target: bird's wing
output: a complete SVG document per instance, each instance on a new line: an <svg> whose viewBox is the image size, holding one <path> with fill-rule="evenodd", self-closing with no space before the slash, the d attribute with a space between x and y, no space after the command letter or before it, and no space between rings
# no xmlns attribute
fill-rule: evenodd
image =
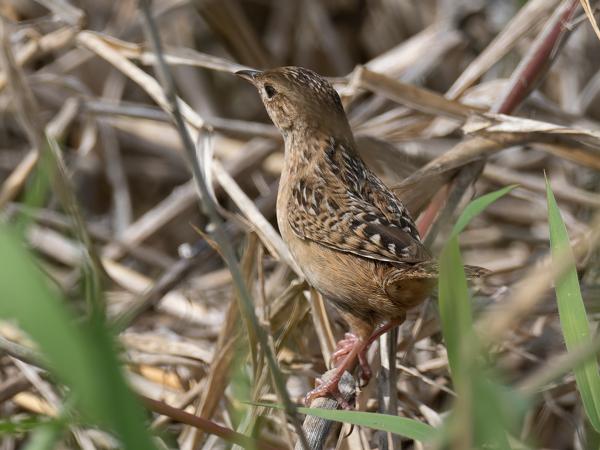
<svg viewBox="0 0 600 450"><path fill-rule="evenodd" d="M373 175L368 172L363 172L365 179L358 182L349 184L343 178L315 179L302 179L294 185L288 208L288 221L295 234L302 239L307 239L338 251L351 253L370 259L395 263L414 263L430 259L430 255L422 244L417 231L408 213L399 200Z"/></svg>

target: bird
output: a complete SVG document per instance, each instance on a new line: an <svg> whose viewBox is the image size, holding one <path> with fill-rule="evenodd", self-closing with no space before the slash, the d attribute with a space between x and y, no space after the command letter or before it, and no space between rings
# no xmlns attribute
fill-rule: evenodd
<svg viewBox="0 0 600 450"><path fill-rule="evenodd" d="M434 288L437 277L437 264L423 244L415 223L405 205L365 164L359 155L351 128L338 93L328 81L313 71L302 67L287 66L266 70L240 70L235 74L251 83L257 90L270 118L284 138L284 162L277 195L277 221L281 236L308 282L339 310L349 329L332 355L332 362L337 369L333 376L317 385L304 399L308 406L315 398L330 396L347 406L339 394L338 384L344 372L353 368L358 360L362 378L366 383L372 374L365 355L371 343L388 330L403 323L407 311L423 302ZM479 276L485 269L466 267L468 276Z"/></svg>

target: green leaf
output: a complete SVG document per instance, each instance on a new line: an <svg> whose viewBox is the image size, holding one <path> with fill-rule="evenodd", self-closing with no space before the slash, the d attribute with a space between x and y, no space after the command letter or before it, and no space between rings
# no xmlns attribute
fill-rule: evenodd
<svg viewBox="0 0 600 450"><path fill-rule="evenodd" d="M52 166L49 161L50 157L47 151L42 151L33 173L29 179L23 196L22 205L25 209L18 212L15 221L15 225L20 234L24 236L28 225L32 220L30 212L44 206L51 192L51 185L50 180L52 176Z"/></svg>
<svg viewBox="0 0 600 450"><path fill-rule="evenodd" d="M505 393L501 385L492 380L493 375L487 372L478 359L479 350L473 326L473 315L466 277L458 241L458 236L474 217L495 201L512 190L516 186L510 186L475 199L467 206L459 218L441 254L439 264L438 295L440 316L443 336L445 340L452 379L458 396L453 409L450 421L451 438L454 442L452 446L471 446L472 442L476 448L489 448L510 449L505 430L510 426L510 414L502 413Z"/></svg>
<svg viewBox="0 0 600 450"><path fill-rule="evenodd" d="M0 255L10 264L4 264L0 274L0 318L14 320L38 345L46 364L57 377L71 389L77 405L86 419L115 431L126 449L155 449L144 423L145 416L142 409L129 389L122 373L112 339L106 328L102 317L94 314L81 326L76 323L60 296L49 284L15 234L5 226L0 226Z"/></svg>
<svg viewBox="0 0 600 450"><path fill-rule="evenodd" d="M453 438L459 440L473 433L472 438L476 448L488 448L506 449L510 448L506 434L510 416L515 417L514 411L510 414L502 414L504 396L500 385L491 381L490 377L477 359L478 351L473 323L471 303L457 236L453 236L446 245L440 258L439 291L439 309L452 379L458 396L453 409L452 420L455 424Z"/></svg>
<svg viewBox="0 0 600 450"><path fill-rule="evenodd" d="M479 197L469 203L460 216L452 230L451 236L457 236L469 223L472 219L483 211L491 204L518 186L516 185L511 185L506 187Z"/></svg>
<svg viewBox="0 0 600 450"><path fill-rule="evenodd" d="M57 448L57 443L60 439L64 431L62 426L56 422L52 423L48 423L37 428L34 431L29 438L23 450L52 450Z"/></svg>
<svg viewBox="0 0 600 450"><path fill-rule="evenodd" d="M334 421L368 427L372 429L393 433L418 441L424 442L429 441L437 436L438 430L431 426L415 420L391 415L357 411L333 410L318 408L313 408L299 407L298 412ZM280 409L284 409L281 405L266 403L252 403L253 405Z"/></svg>
<svg viewBox="0 0 600 450"><path fill-rule="evenodd" d="M582 297L573 254L571 248L567 231L548 180L546 180L548 211L548 217L550 232L551 253L553 261L567 261L569 267L563 276L555 281L555 289L561 326L567 349L572 350L578 346L590 343L590 327ZM596 431L600 432L600 377L598 373L598 365L595 359L591 359L574 369L577 386L581 396L585 410L590 422Z"/></svg>
<svg viewBox="0 0 600 450"><path fill-rule="evenodd" d="M458 243L458 235L468 224L475 217L491 204L514 189L517 185L511 185L480 197L470 202L459 217L443 250L440 257L439 294L439 305L442 329L448 352L449 363L453 377L458 376L462 358L460 349L461 345L468 345L472 340L473 326L472 311L464 269Z"/></svg>
<svg viewBox="0 0 600 450"><path fill-rule="evenodd" d="M233 361L230 367L231 375L230 384L231 394L231 403L229 411L235 429L243 434L252 431L244 428L239 428L240 424L244 422L244 417L253 424L255 417L247 403L252 399L252 381L251 370L247 363L248 353L248 345L238 340L235 351Z"/></svg>
<svg viewBox="0 0 600 450"><path fill-rule="evenodd" d="M461 356L465 352L461 349L462 345L467 344L471 341L468 337L473 333L473 327L472 310L466 277L458 243L458 236L452 236L444 248L440 257L440 270L438 284L438 295L439 309L443 334L446 345L451 373L455 383L457 382L456 378L460 376L462 365L465 359Z"/></svg>
<svg viewBox="0 0 600 450"><path fill-rule="evenodd" d="M516 432L526 412L526 401L512 389L497 382L494 373L477 365L473 370L470 388L472 392L473 406L472 420L473 426L469 428L473 430L475 448L511 449L507 434L511 430Z"/></svg>
<svg viewBox="0 0 600 450"><path fill-rule="evenodd" d="M29 417L23 418L19 420L0 420L0 436L4 434L18 434L26 432L41 426L47 425L52 422L57 422L54 420L50 420L46 417L40 416Z"/></svg>

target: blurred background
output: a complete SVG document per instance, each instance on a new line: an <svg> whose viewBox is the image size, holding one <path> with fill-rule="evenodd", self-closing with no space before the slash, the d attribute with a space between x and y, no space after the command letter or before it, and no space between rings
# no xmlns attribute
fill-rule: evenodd
<svg viewBox="0 0 600 450"><path fill-rule="evenodd" d="M600 42L578 1L538 0L159 0L151 5L178 96L190 107L184 114L206 154L218 161L211 180L229 238L239 256L259 321L269 334L293 401L299 401L326 367L336 339L346 330L339 314L315 295L290 268L274 237L276 188L283 160L282 139L269 120L254 88L232 74L236 69L299 65L328 77L341 95L363 158L406 201L434 253L439 253L458 214L470 199L511 184L520 185L477 217L460 239L464 262L485 267L495 272L476 292L472 305L477 318L509 304L516 289L548 254L549 239L544 172L550 181L572 242L578 242L594 231L592 219L600 204ZM237 307L231 275L210 240L198 233L207 227L180 137L165 106L154 66L156 59L137 0L0 0L2 67L0 75L0 221L20 227L26 246L78 316L85 317L86 257L98 263L99 291L109 322L118 324L119 354L135 391L248 434L253 433L287 449L292 429L283 414L249 406L241 401L278 401L256 343L247 337ZM455 396L434 297L411 313L400 334L394 397L395 413L437 427L443 422ZM542 386L510 435L513 448L579 449L597 447L598 436L587 420L571 371ZM490 350L502 380L515 388L565 348L554 292L548 290L522 312ZM14 345L27 349L33 345L13 320L0 321L0 418L57 416L62 391L54 382L25 375ZM344 439L350 427L329 437L324 448L366 449L425 448L423 443L358 427ZM157 414L151 418L170 448L227 448L221 439ZM591 243L576 261L583 300L594 329L600 298L598 254ZM116 448L109 434L71 423L55 448ZM360 393L359 410L382 411L376 380ZM2 450L23 448L30 431L0 434ZM45 135L56 141L64 172L57 171L42 149ZM536 64L533 50L545 42L551 47ZM437 170L418 169L444 154ZM23 382L4 396L2 386L17 379ZM532 89L517 92L523 79L531 80ZM531 77L516 76L525 64ZM377 368L381 359L375 350L371 355ZM516 99L509 107L505 100L516 92ZM460 146L475 142L470 153Z"/></svg>

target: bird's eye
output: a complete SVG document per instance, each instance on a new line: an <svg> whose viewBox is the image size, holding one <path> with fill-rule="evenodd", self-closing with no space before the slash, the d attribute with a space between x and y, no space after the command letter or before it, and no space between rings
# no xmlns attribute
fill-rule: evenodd
<svg viewBox="0 0 600 450"><path fill-rule="evenodd" d="M264 88L266 94L269 99L270 99L277 94L276 90L270 85L265 85Z"/></svg>

